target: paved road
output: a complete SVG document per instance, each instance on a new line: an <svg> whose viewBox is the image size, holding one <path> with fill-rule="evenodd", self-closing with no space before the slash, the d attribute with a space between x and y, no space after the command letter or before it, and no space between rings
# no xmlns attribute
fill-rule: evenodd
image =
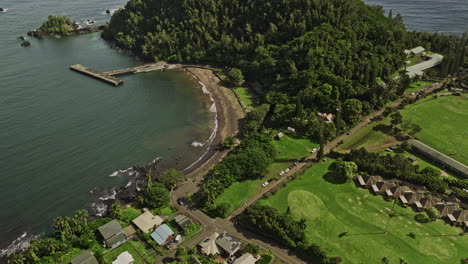
<svg viewBox="0 0 468 264"><path fill-rule="evenodd" d="M305 166L311 166L316 160L316 153L310 155L307 159L300 163L275 181L263 188L256 194L252 197L242 206L236 210L226 219L212 219L200 210L192 206L188 205L181 206L176 203L179 198L184 198L191 194L195 193L198 189L197 185L201 183L201 178L196 181L185 183L176 190L171 193L171 204L177 207L179 211L189 216L198 222L203 226L201 233L183 244L188 247L196 246L207 237L216 232L220 233L225 231L247 242L257 244L266 249L271 250L276 257L285 263L292 264L301 264L305 263L281 245L272 240L258 234L255 234L246 230L242 230L233 223L234 217L241 213L246 207L254 203L263 197L263 195L285 180L289 176L298 171L305 168ZM342 135L326 145L324 151L325 154L337 146L339 142L355 135L363 128L370 124L373 118L382 114L385 109L381 109L364 118L347 134ZM430 93L434 90L442 86L445 82L441 83L426 90L426 93ZM392 104L391 107L397 107L403 99L399 99ZM173 256L174 250L168 255ZM418 95L412 95L413 98Z"/></svg>

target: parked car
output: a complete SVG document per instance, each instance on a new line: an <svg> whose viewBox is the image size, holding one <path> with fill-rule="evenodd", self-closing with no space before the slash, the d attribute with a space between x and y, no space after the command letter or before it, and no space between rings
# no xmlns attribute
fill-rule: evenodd
<svg viewBox="0 0 468 264"><path fill-rule="evenodd" d="M182 198L178 198L180 199L177 199L177 202L180 206L184 206L185 204L185 203Z"/></svg>
<svg viewBox="0 0 468 264"><path fill-rule="evenodd" d="M291 169L287 168L285 169L285 173L289 172L290 170Z"/></svg>
<svg viewBox="0 0 468 264"><path fill-rule="evenodd" d="M263 183L262 186L263 187L267 186L269 183L268 181L267 181Z"/></svg>

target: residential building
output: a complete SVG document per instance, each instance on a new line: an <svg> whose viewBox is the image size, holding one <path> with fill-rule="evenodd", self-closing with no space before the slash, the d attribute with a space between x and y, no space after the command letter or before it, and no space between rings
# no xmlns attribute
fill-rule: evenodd
<svg viewBox="0 0 468 264"><path fill-rule="evenodd" d="M142 214L136 218L132 221L142 232L147 233L151 232L152 231L157 227L163 223L163 219L161 217L153 215L150 211L146 211L146 212Z"/></svg>
<svg viewBox="0 0 468 264"><path fill-rule="evenodd" d="M231 256L235 254L239 249L240 248L241 242L234 238L226 232L221 233L216 239L216 244L229 256Z"/></svg>
<svg viewBox="0 0 468 264"><path fill-rule="evenodd" d="M111 263L113 264L132 264L134 263L134 259L132 255L127 251L126 251L122 253L117 257L118 258Z"/></svg>
<svg viewBox="0 0 468 264"><path fill-rule="evenodd" d="M249 253L245 253L240 257L236 259L233 263L234 264L255 264L257 262L258 258L254 257L253 255Z"/></svg>
<svg viewBox="0 0 468 264"><path fill-rule="evenodd" d="M122 232L122 227L118 221L116 220L112 220L112 221L98 228L99 231L102 236L107 247L113 248L116 247L125 242L125 236Z"/></svg>
<svg viewBox="0 0 468 264"><path fill-rule="evenodd" d="M99 264L97 260L94 256L90 251L86 251L81 254L77 256L71 260L71 264Z"/></svg>
<svg viewBox="0 0 468 264"><path fill-rule="evenodd" d="M192 221L184 215L178 215L175 217L175 221L178 226L183 230L189 225L193 222Z"/></svg>
<svg viewBox="0 0 468 264"><path fill-rule="evenodd" d="M211 255L218 255L220 254L220 250L217 245L216 242L216 238L220 235L216 232L211 235L203 240L199 245L201 252L208 256Z"/></svg>
<svg viewBox="0 0 468 264"><path fill-rule="evenodd" d="M451 214L456 210L459 208L457 204L451 203L436 203L434 207L440 212L441 217L446 217L450 214Z"/></svg>
<svg viewBox="0 0 468 264"><path fill-rule="evenodd" d="M165 224L161 224L151 235L151 236L158 244L159 245L164 245L173 237L174 233L169 227L169 226Z"/></svg>

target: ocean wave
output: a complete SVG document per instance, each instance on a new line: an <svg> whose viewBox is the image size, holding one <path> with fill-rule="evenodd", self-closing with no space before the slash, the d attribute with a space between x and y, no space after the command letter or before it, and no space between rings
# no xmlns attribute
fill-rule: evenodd
<svg viewBox="0 0 468 264"><path fill-rule="evenodd" d="M194 147L202 147L206 144L203 143L200 143L200 142L195 141L190 144Z"/></svg>
<svg viewBox="0 0 468 264"><path fill-rule="evenodd" d="M131 186L132 185L132 181L129 181L125 186L125 188L127 188Z"/></svg>
<svg viewBox="0 0 468 264"><path fill-rule="evenodd" d="M97 203L92 203L90 206L90 211L95 215L101 217L107 212L107 205L101 202Z"/></svg>
<svg viewBox="0 0 468 264"><path fill-rule="evenodd" d="M116 198L117 192L117 190L115 189L111 189L111 194L109 194L99 197L99 200L104 201L108 200L112 200Z"/></svg>
<svg viewBox="0 0 468 264"><path fill-rule="evenodd" d="M10 254L15 252L24 250L28 248L30 244L30 241L37 239L41 237L41 235L34 235L27 232L24 232L24 233L13 241L12 242L9 246L3 249L0 249L0 256L7 256Z"/></svg>
<svg viewBox="0 0 468 264"><path fill-rule="evenodd" d="M124 170L120 170L116 171L109 175L109 177L114 177L126 175L128 176L132 176L136 174L137 173L133 167L129 167L131 168L128 168Z"/></svg>

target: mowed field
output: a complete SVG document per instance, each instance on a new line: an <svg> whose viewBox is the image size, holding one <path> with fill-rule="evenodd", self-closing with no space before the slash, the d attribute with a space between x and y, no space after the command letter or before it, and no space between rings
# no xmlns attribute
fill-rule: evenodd
<svg viewBox="0 0 468 264"><path fill-rule="evenodd" d="M468 166L468 97L464 96L451 96L435 99L430 96L417 103L407 106L401 112L404 118L412 121L418 124L422 127L422 131L416 136L420 141L461 162ZM456 153L461 141L462 145L458 154Z"/></svg>
<svg viewBox="0 0 468 264"><path fill-rule="evenodd" d="M310 154L310 150L319 145L312 142L308 139L304 138L292 138L288 136L284 136L281 140L273 140L272 143L275 147L277 153L275 161L268 167L268 171L264 179L252 180L237 182L232 185L221 195L216 199L215 204L226 203L231 204L231 211L233 211L242 205L245 201L249 199L262 188L262 183L274 177L279 177L278 173L294 163L297 160Z"/></svg>
<svg viewBox="0 0 468 264"><path fill-rule="evenodd" d="M390 137L380 130L379 131L378 127L384 125L384 122L375 122L370 124L354 135L344 141L342 145L338 146L337 150L346 150L357 149L362 147L374 149L373 148L379 149L380 146L384 146L391 143L395 142L394 138ZM384 150L386 147L383 147Z"/></svg>
<svg viewBox="0 0 468 264"><path fill-rule="evenodd" d="M289 184L272 196L259 202L276 208L285 213L289 207L292 214L298 218L305 218L307 222L307 234L311 241L320 245L332 256L341 256L345 263L381 263L382 257L388 257L391 263L399 263L399 258L405 258L408 263L459 263L462 257L468 258L468 236L458 236L462 229L446 224L441 220L424 224L419 223L414 220L415 213L409 208L403 208L397 205L394 206L395 217L390 218L387 234L383 234L393 203L385 201L381 196L374 196L367 190L356 187L353 182L337 184L327 168L333 163L329 161L313 165L305 174ZM411 232L415 234L417 238L412 238L407 235ZM345 236L339 237L343 232L347 232Z"/></svg>

